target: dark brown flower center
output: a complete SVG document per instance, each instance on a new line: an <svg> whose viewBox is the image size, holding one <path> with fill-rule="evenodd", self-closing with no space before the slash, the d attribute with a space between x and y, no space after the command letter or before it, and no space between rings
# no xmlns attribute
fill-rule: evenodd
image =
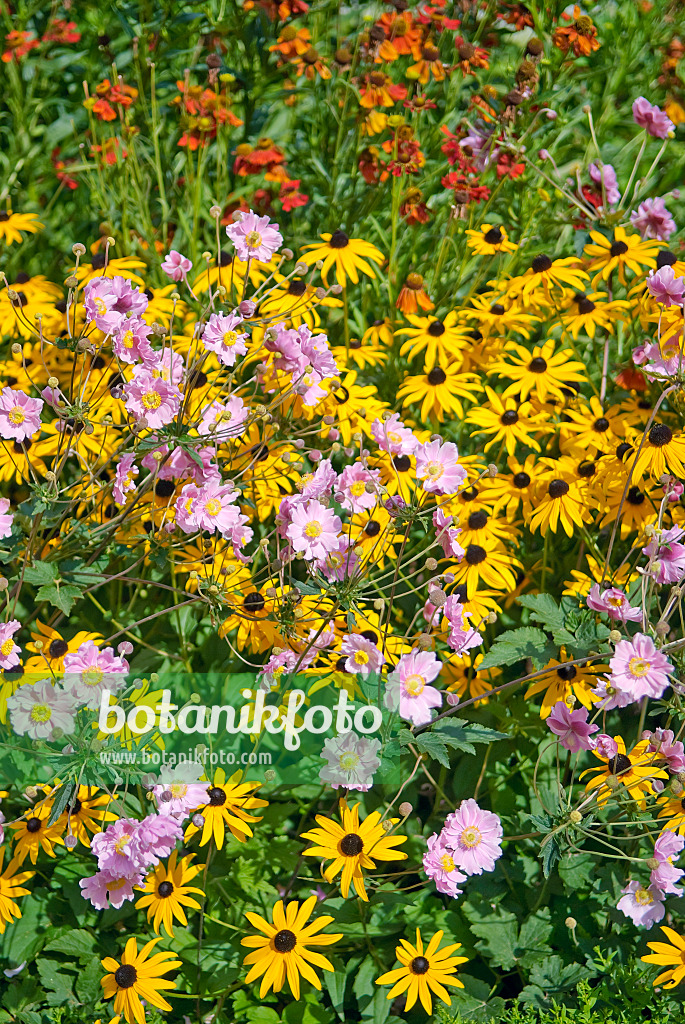
<svg viewBox="0 0 685 1024"><path fill-rule="evenodd" d="M607 766L610 774L617 775L627 771L631 768L631 762L628 756L622 753L618 753L609 760Z"/></svg>
<svg viewBox="0 0 685 1024"><path fill-rule="evenodd" d="M605 417L599 417L593 424L592 429L597 432L602 433L608 430L610 425L608 419Z"/></svg>
<svg viewBox="0 0 685 1024"><path fill-rule="evenodd" d="M262 611L266 605L265 598L257 592L252 592L245 597L243 603L244 607L248 612L253 614Z"/></svg>
<svg viewBox="0 0 685 1024"><path fill-rule="evenodd" d="M428 959L423 956L416 956L411 962L410 966L412 973L422 975L428 972L430 965Z"/></svg>
<svg viewBox="0 0 685 1024"><path fill-rule="evenodd" d="M49 656L52 658L61 658L68 652L68 643L62 639L53 639L49 645L48 650Z"/></svg>
<svg viewBox="0 0 685 1024"><path fill-rule="evenodd" d="M581 314L588 314L594 311L596 304L586 297L583 296L575 300L577 302L578 312Z"/></svg>
<svg viewBox="0 0 685 1024"><path fill-rule="evenodd" d="M673 439L673 434L670 428L664 424L654 424L650 429L648 437L650 444L655 447L662 447L669 443Z"/></svg>
<svg viewBox="0 0 685 1024"><path fill-rule="evenodd" d="M552 260L545 254L538 254L533 260L531 266L534 273L542 273L548 271L552 266Z"/></svg>
<svg viewBox="0 0 685 1024"><path fill-rule="evenodd" d="M436 337L440 336L445 333L446 328L442 322L438 320L436 320L429 325L427 333L432 337Z"/></svg>
<svg viewBox="0 0 685 1024"><path fill-rule="evenodd" d="M208 792L209 798L209 805L215 807L223 806L226 802L227 797L225 791L218 787L211 787Z"/></svg>
<svg viewBox="0 0 685 1024"><path fill-rule="evenodd" d="M491 245L499 245L503 240L503 236L500 227L493 227L484 234L484 238L485 242Z"/></svg>
<svg viewBox="0 0 685 1024"><path fill-rule="evenodd" d="M634 506L639 506L643 504L645 500L645 495L636 485L632 485L628 491L626 497L627 502Z"/></svg>
<svg viewBox="0 0 685 1024"><path fill-rule="evenodd" d="M533 358L529 364L528 368L530 372L537 374L543 374L547 369L547 363L545 359L539 356Z"/></svg>
<svg viewBox="0 0 685 1024"><path fill-rule="evenodd" d="M446 381L446 374L442 368L438 367L435 367L428 373L427 377L428 383L434 386L438 386Z"/></svg>
<svg viewBox="0 0 685 1024"><path fill-rule="evenodd" d="M519 418L517 412L514 410L506 410L499 419L501 423L506 426L515 424Z"/></svg>
<svg viewBox="0 0 685 1024"><path fill-rule="evenodd" d="M26 828L29 833L34 834L38 832L41 828L42 824L41 818L33 817L28 819L26 823Z"/></svg>
<svg viewBox="0 0 685 1024"><path fill-rule="evenodd" d="M502 316L505 312L504 306L498 303L496 303L490 306L490 313L497 316Z"/></svg>
<svg viewBox="0 0 685 1024"><path fill-rule="evenodd" d="M411 460L409 456L405 454L394 456L392 460L395 467L399 472L407 472L410 468L411 464Z"/></svg>
<svg viewBox="0 0 685 1024"><path fill-rule="evenodd" d="M364 532L371 537L376 536L380 533L381 529L381 525L377 521L373 520L368 520L370 521L366 524Z"/></svg>
<svg viewBox="0 0 685 1024"><path fill-rule="evenodd" d="M558 667L556 671L557 676L564 682L569 682L577 676L577 668L572 665L563 665Z"/></svg>
<svg viewBox="0 0 685 1024"><path fill-rule="evenodd" d="M290 929L284 929L276 933L273 940L275 949L280 953L284 954L294 949L297 943L296 935Z"/></svg>
<svg viewBox="0 0 685 1024"><path fill-rule="evenodd" d="M355 833L349 833L342 838L340 842L340 850L343 855L348 857L357 856L363 851L363 842L360 836Z"/></svg>
<svg viewBox="0 0 685 1024"><path fill-rule="evenodd" d="M628 247L626 243L622 241L615 241L610 248L610 255L615 258L624 254L628 251Z"/></svg>
<svg viewBox="0 0 685 1024"><path fill-rule="evenodd" d="M480 545L471 544L467 548L465 554L465 559L468 565L476 565L485 561L487 554L486 550Z"/></svg>
<svg viewBox="0 0 685 1024"><path fill-rule="evenodd" d="M551 481L548 487L548 493L550 497L555 498L561 497L568 493L569 489L569 485L565 480L556 479Z"/></svg>
<svg viewBox="0 0 685 1024"><path fill-rule="evenodd" d="M167 898L171 896L174 890L174 887L172 883L166 880L160 883L158 887L158 895L162 898Z"/></svg>
<svg viewBox="0 0 685 1024"><path fill-rule="evenodd" d="M116 969L114 976L115 982L119 988L130 988L137 982L137 972L135 966L128 964L124 964Z"/></svg>
<svg viewBox="0 0 685 1024"><path fill-rule="evenodd" d="M335 249L341 249L345 247L349 244L349 238L342 230L338 229L332 235L329 244L329 246Z"/></svg>
<svg viewBox="0 0 685 1024"><path fill-rule="evenodd" d="M514 474L513 481L514 486L521 489L525 488L529 486L531 482L531 478L529 474L523 471Z"/></svg>
<svg viewBox="0 0 685 1024"><path fill-rule="evenodd" d="M482 529L486 524L489 517L487 512L483 510L479 510L470 514L467 521L468 523L468 528L474 530Z"/></svg>

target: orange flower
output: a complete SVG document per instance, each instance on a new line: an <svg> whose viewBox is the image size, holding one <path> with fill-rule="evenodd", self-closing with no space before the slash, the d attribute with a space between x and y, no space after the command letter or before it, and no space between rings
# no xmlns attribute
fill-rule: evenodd
<svg viewBox="0 0 685 1024"><path fill-rule="evenodd" d="M446 75L446 71L441 59L439 50L429 42L417 51L414 51L414 57L418 62L408 68L406 74L408 78L415 79L426 85L432 76L436 81L443 81Z"/></svg>
<svg viewBox="0 0 685 1024"><path fill-rule="evenodd" d="M422 30L414 24L412 16L409 12L394 12L392 13L384 13L376 24L384 33L385 39L380 46L374 62L378 63L385 61L392 62L400 56L410 55L416 47L420 46Z"/></svg>
<svg viewBox="0 0 685 1024"><path fill-rule="evenodd" d="M481 47L477 47L458 36L455 40L459 61L459 65L464 75L476 75L472 68L489 68L489 54L487 50Z"/></svg>
<svg viewBox="0 0 685 1024"><path fill-rule="evenodd" d="M4 63L8 63L13 59L17 61L31 50L39 45L38 40L34 38L30 32L14 30L5 35L5 43L6 49L2 54L1 58Z"/></svg>
<svg viewBox="0 0 685 1024"><path fill-rule="evenodd" d="M307 28L296 29L294 25L290 24L285 26L280 33L277 42L268 48L272 52L278 52L287 60L297 60L311 48L311 34Z"/></svg>
<svg viewBox="0 0 685 1024"><path fill-rule="evenodd" d="M285 152L269 138L263 137L258 140L255 146L245 143L238 145L236 149L236 158L234 164L234 172L239 176L247 176L264 172L272 175L277 166L285 162Z"/></svg>
<svg viewBox="0 0 685 1024"><path fill-rule="evenodd" d="M377 107L392 107L395 102L406 99L407 91L405 86L393 83L390 77L381 71L374 71L367 75L365 85L360 88L361 99L359 104L364 108L369 109Z"/></svg>
<svg viewBox="0 0 685 1024"><path fill-rule="evenodd" d="M326 80L331 78L331 71L323 62L318 52L314 47L310 47L302 56L296 66L296 75L299 77L304 74L307 79L311 81L315 79L317 72L322 79Z"/></svg>
<svg viewBox="0 0 685 1024"><path fill-rule="evenodd" d="M588 15L581 15L580 7L576 5L573 11L573 25L566 27L560 27L556 29L553 38L553 44L565 54L572 49L575 56L589 56L590 53L599 49L601 45L597 38L597 29ZM570 16L562 13L562 18L569 20Z"/></svg>
<svg viewBox="0 0 685 1024"><path fill-rule="evenodd" d="M430 310L434 308L434 304L430 299L423 287L424 283L423 277L419 274L415 273L410 273L407 277L404 285L400 291L396 304L397 308L406 315L412 315L417 313L419 307L424 310Z"/></svg>

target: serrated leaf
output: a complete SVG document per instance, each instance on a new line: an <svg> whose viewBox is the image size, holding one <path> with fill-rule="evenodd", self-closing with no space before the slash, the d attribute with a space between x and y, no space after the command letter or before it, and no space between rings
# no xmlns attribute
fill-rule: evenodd
<svg viewBox="0 0 685 1024"><path fill-rule="evenodd" d="M415 744L418 751L426 754L433 759L437 760L444 767L449 768L450 764L446 745L442 738L436 734L431 732L424 732L415 737Z"/></svg>
<svg viewBox="0 0 685 1024"><path fill-rule="evenodd" d="M59 568L55 563L51 563L40 561L36 561L34 565L26 568L24 572L24 578L28 583L35 584L48 584L55 580L59 573Z"/></svg>
<svg viewBox="0 0 685 1024"><path fill-rule="evenodd" d="M80 588L72 584L58 584L53 582L40 587L36 595L36 599L40 601L46 600L58 608L68 616L76 600L80 597L82 592Z"/></svg>
<svg viewBox="0 0 685 1024"><path fill-rule="evenodd" d="M519 661L530 658L535 665L542 667L556 653L556 649L542 630L532 627L521 627L507 632L497 637L490 651L486 653L478 668L483 669L505 665L512 665Z"/></svg>
<svg viewBox="0 0 685 1024"><path fill-rule="evenodd" d="M564 629L566 622L566 617L549 593L521 595L517 600L520 605L530 610L532 619L540 623L550 631Z"/></svg>
<svg viewBox="0 0 685 1024"><path fill-rule="evenodd" d="M561 853L556 837L554 836L547 841L542 851L542 859L543 871L545 878L549 877L554 867L560 859Z"/></svg>
<svg viewBox="0 0 685 1024"><path fill-rule="evenodd" d="M60 816L63 812L76 788L75 784L71 783L66 783L60 787L54 800L50 815L48 821L48 825L52 825Z"/></svg>

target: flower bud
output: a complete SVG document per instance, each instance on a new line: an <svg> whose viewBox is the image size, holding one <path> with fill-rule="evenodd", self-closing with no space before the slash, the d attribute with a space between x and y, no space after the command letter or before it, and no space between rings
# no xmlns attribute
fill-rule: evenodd
<svg viewBox="0 0 685 1024"><path fill-rule="evenodd" d="M413 807L411 803L407 801L403 801L399 806L399 812L401 816L405 818L411 814L413 810Z"/></svg>
<svg viewBox="0 0 685 1024"><path fill-rule="evenodd" d="M577 923L576 919L570 916L565 919L565 923L566 927L572 930L577 927Z"/></svg>
<svg viewBox="0 0 685 1024"><path fill-rule="evenodd" d="M82 243L78 242L72 246L72 253L77 256L84 255L86 251L86 247Z"/></svg>
<svg viewBox="0 0 685 1024"><path fill-rule="evenodd" d="M193 815L192 819L192 823L197 829L202 828L205 822L205 817L201 814L198 813Z"/></svg>
<svg viewBox="0 0 685 1024"><path fill-rule="evenodd" d="M64 840L65 847L69 850L73 850L77 845L78 841L76 836L72 835L67 835Z"/></svg>
<svg viewBox="0 0 685 1024"><path fill-rule="evenodd" d="M616 644L622 640L622 634L617 629L612 629L609 634L608 638L611 643Z"/></svg>
<svg viewBox="0 0 685 1024"><path fill-rule="evenodd" d="M272 769L267 769L264 774L265 782L273 782L276 778L276 772Z"/></svg>

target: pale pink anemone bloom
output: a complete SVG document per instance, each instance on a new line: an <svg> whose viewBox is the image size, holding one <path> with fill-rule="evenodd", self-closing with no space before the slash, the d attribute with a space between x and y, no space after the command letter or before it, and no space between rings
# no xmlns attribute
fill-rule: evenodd
<svg viewBox="0 0 685 1024"><path fill-rule="evenodd" d="M622 890L622 895L617 904L617 908L637 926L651 928L653 924L663 919L665 912L664 901L664 893L653 885L646 887L639 882L635 880L628 883Z"/></svg>
<svg viewBox="0 0 685 1024"><path fill-rule="evenodd" d="M631 225L640 233L643 239L651 238L666 241L676 229L676 224L666 206L662 197L647 198L638 206L637 210L632 212L630 216Z"/></svg>
<svg viewBox="0 0 685 1024"><path fill-rule="evenodd" d="M457 595L450 595L442 608L442 612L450 627L447 643L452 650L459 653L464 653L482 644L482 635L477 629L470 625L465 608Z"/></svg>
<svg viewBox="0 0 685 1024"><path fill-rule="evenodd" d="M32 685L26 684L20 686L12 696L6 699L13 731L19 735L27 735L32 739L50 739L55 729L61 729L64 734L70 734L74 729L75 699L60 686L56 686L46 678Z"/></svg>
<svg viewBox="0 0 685 1024"><path fill-rule="evenodd" d="M636 124L644 129L654 137L663 139L667 138L670 132L674 131L675 126L668 116L657 106L652 104L644 97L638 97L634 102L632 107L633 117Z"/></svg>
<svg viewBox="0 0 685 1024"><path fill-rule="evenodd" d="M436 531L436 540L441 546L446 557L451 557L461 560L465 553L457 539L462 530L454 525L453 515L446 515L441 508L436 508L433 514L432 521Z"/></svg>
<svg viewBox="0 0 685 1024"><path fill-rule="evenodd" d="M685 545L680 542L685 535L685 531L678 525L653 536L646 547L642 548L642 553L650 559L651 567L650 572L658 584L679 583L685 575Z"/></svg>
<svg viewBox="0 0 685 1024"><path fill-rule="evenodd" d="M667 265L655 270L650 271L647 278L647 288L651 296L659 303L667 307L674 305L682 307L685 290L685 278L676 276L671 266Z"/></svg>
<svg viewBox="0 0 685 1024"><path fill-rule="evenodd" d="M218 532L225 538L240 521L240 513L235 504L240 494L231 483L221 485L213 482L198 489L194 497L192 518L195 528L213 533ZM186 491L184 487L182 494Z"/></svg>
<svg viewBox="0 0 685 1024"><path fill-rule="evenodd" d="M609 205L613 205L620 201L621 195L617 185L616 171L611 164L601 164L593 163L589 165L589 173L591 180L601 188L606 196L606 200Z"/></svg>
<svg viewBox="0 0 685 1024"><path fill-rule="evenodd" d="M577 753L582 749L587 750L592 749L593 745L591 734L600 730L598 725L588 723L588 709L583 707L572 711L563 700L555 704L546 721L547 725L558 738L561 746L573 753Z"/></svg>
<svg viewBox="0 0 685 1024"><path fill-rule="evenodd" d="M459 884L467 880L467 875L461 872L456 865L451 852L445 841L443 833L439 835L435 833L427 840L428 851L423 855L423 868L425 873L435 884L437 891L456 899L463 891L459 888Z"/></svg>
<svg viewBox="0 0 685 1024"><path fill-rule="evenodd" d="M230 397L223 403L217 400L212 401L203 411L202 418L197 428L199 434L219 442L238 437L244 432L249 413L242 400L239 396L234 395Z"/></svg>
<svg viewBox="0 0 685 1024"><path fill-rule="evenodd" d="M337 547L338 537L342 527L342 522L332 509L328 508L315 499L308 499L297 503L290 511L290 522L285 531L294 551L308 560L316 560L325 559L328 554Z"/></svg>
<svg viewBox="0 0 685 1024"><path fill-rule="evenodd" d="M258 216L251 210L247 213L238 211L234 215L234 223L227 226L226 233L234 244L238 258L244 261L255 259L261 262L268 262L283 243L283 238L277 224L271 223L268 216Z"/></svg>
<svg viewBox="0 0 685 1024"><path fill-rule="evenodd" d="M208 783L196 782L176 781L155 785L152 790L156 801L159 815L169 816L183 820L196 808L208 803Z"/></svg>
<svg viewBox="0 0 685 1024"><path fill-rule="evenodd" d="M172 249L167 255L161 265L161 268L170 279L176 282L184 280L192 268L192 261L176 250Z"/></svg>
<svg viewBox="0 0 685 1024"><path fill-rule="evenodd" d="M641 609L632 606L624 592L619 589L612 587L601 591L599 584L594 583L586 599L589 608L596 611L605 613L612 619L623 622L630 621L641 621L642 615Z"/></svg>
<svg viewBox="0 0 685 1024"><path fill-rule="evenodd" d="M10 536L14 519L14 515L9 512L10 504L10 500L6 498L0 498L0 538L6 538Z"/></svg>
<svg viewBox="0 0 685 1024"><path fill-rule="evenodd" d="M432 709L442 706L442 693L430 684L439 676L442 664L433 652L425 651L413 651L402 656L396 668L388 677L386 686L385 705L392 710L399 710L400 717L411 722L416 726L428 724L432 717Z"/></svg>
<svg viewBox="0 0 685 1024"><path fill-rule="evenodd" d="M379 499L379 489L381 484L380 471L376 469L367 471L359 461L345 466L338 480L337 487L340 493L336 497L342 507L354 514L359 514L375 507ZM371 490L366 490L368 484Z"/></svg>
<svg viewBox="0 0 685 1024"><path fill-rule="evenodd" d="M409 455L413 454L418 444L417 440L410 428L406 427L400 418L398 413L393 413L387 420L375 419L371 426L371 433L381 449L391 454L404 454Z"/></svg>
<svg viewBox="0 0 685 1024"><path fill-rule="evenodd" d="M595 738L595 753L600 757L610 760L615 757L618 752L618 746L614 738L607 734L601 734Z"/></svg>
<svg viewBox="0 0 685 1024"><path fill-rule="evenodd" d="M416 477L423 482L423 489L429 493L442 494L453 494L463 485L467 478L466 470L458 462L458 450L456 445L450 441L442 445L439 439L419 445L416 449Z"/></svg>
<svg viewBox="0 0 685 1024"><path fill-rule="evenodd" d="M320 755L327 763L319 772L320 780L334 789L342 788L366 793L371 787L374 773L380 766L379 751L382 745L379 740L360 736L351 730L338 736L326 740Z"/></svg>
<svg viewBox="0 0 685 1024"><path fill-rule="evenodd" d="M66 654L64 658L64 685L77 701L90 708L97 708L105 691L115 692L124 685L129 666L125 659L116 655L112 647L99 648L92 639L83 643L76 652Z"/></svg>
<svg viewBox="0 0 685 1024"><path fill-rule="evenodd" d="M113 350L119 360L128 364L133 364L140 361L152 362L157 358L150 342L149 337L153 329L141 319L137 317L132 317L123 320L114 335L112 343Z"/></svg>
<svg viewBox="0 0 685 1024"><path fill-rule="evenodd" d="M125 902L131 900L138 894L133 887L142 884L144 877L142 872L130 877L120 876L108 871L99 871L93 876L81 879L79 883L83 898L89 900L95 909L104 910L110 906L118 910Z"/></svg>
<svg viewBox="0 0 685 1024"><path fill-rule="evenodd" d="M684 869L676 868L673 863L679 856L685 845L685 838L670 830L666 830L657 838L652 856L657 865L651 869L650 883L665 893L681 896L684 891L676 885L685 873Z"/></svg>
<svg viewBox="0 0 685 1024"><path fill-rule="evenodd" d="M44 403L42 399L32 398L21 391L6 387L0 393L0 437L22 442L33 435L40 429L41 423L40 416Z"/></svg>
<svg viewBox="0 0 685 1024"><path fill-rule="evenodd" d="M610 665L612 686L627 693L635 700L645 696L660 698L669 684L669 676L673 671L673 667L668 658L656 648L651 638L639 633L631 640L622 640L617 643Z"/></svg>
<svg viewBox="0 0 685 1024"><path fill-rule="evenodd" d="M139 470L135 463L135 454L132 453L122 456L117 465L113 490L113 495L115 502L119 505L124 505L127 500L127 495L135 491L136 488L135 479L139 474Z"/></svg>
<svg viewBox="0 0 685 1024"><path fill-rule="evenodd" d="M341 654L346 657L345 670L351 673L367 676L374 672L379 672L385 662L385 656L372 641L360 634L347 635L343 637L341 648Z"/></svg>
<svg viewBox="0 0 685 1024"><path fill-rule="evenodd" d="M658 753L659 757L665 760L667 769L673 773L685 772L685 747L682 741L675 741L674 730L657 728L650 736L648 751Z"/></svg>
<svg viewBox="0 0 685 1024"><path fill-rule="evenodd" d="M11 620L0 624L0 669L9 669L19 664L20 658L21 648L13 639L14 634L21 628L21 624L19 620Z"/></svg>
<svg viewBox="0 0 685 1024"><path fill-rule="evenodd" d="M179 410L182 397L181 393L175 385L168 382L160 376L156 377L146 368L137 366L132 380L125 385L124 390L127 410L140 418L144 418L147 426L153 429L165 426L172 422Z"/></svg>
<svg viewBox="0 0 685 1024"><path fill-rule="evenodd" d="M211 315L202 335L202 344L207 350L215 353L222 364L230 367L234 367L237 357L247 354L247 345L248 335L237 331L236 328L243 322L242 317L234 313L226 314L215 313Z"/></svg>
<svg viewBox="0 0 685 1024"><path fill-rule="evenodd" d="M499 817L494 813L481 809L473 798L462 801L458 809L447 817L443 831L443 836L457 867L468 875L480 874L484 871L493 871L497 859L502 855L501 846L503 832Z"/></svg>

